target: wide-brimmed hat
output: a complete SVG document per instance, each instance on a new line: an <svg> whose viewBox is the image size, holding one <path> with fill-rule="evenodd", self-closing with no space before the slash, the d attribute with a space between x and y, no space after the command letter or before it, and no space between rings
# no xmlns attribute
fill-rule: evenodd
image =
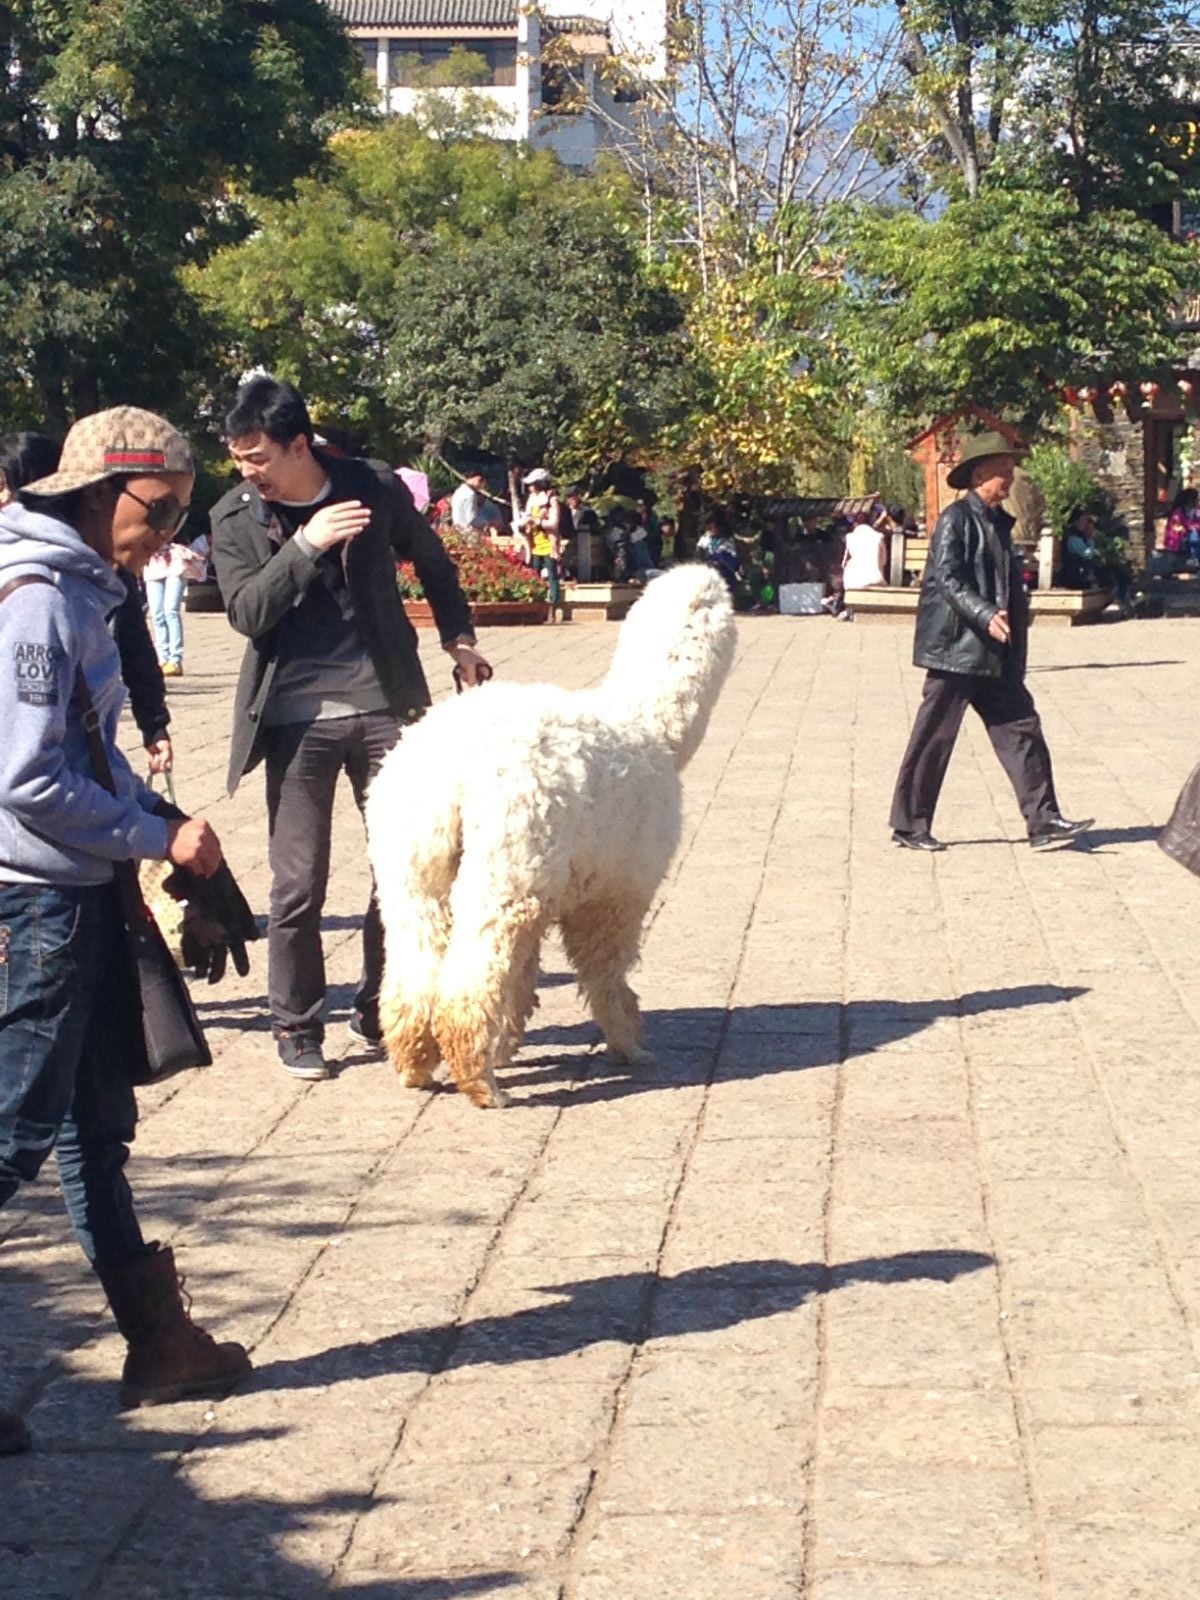
<svg viewBox="0 0 1200 1600"><path fill-rule="evenodd" d="M195 474L195 464L189 444L182 434L161 416L136 407L121 406L90 415L76 423L67 434L57 470L53 474L25 485L21 493L41 497L63 495L118 475Z"/></svg>
<svg viewBox="0 0 1200 1600"><path fill-rule="evenodd" d="M528 473L523 480L526 487L548 484L553 480L547 468L539 467Z"/></svg>
<svg viewBox="0 0 1200 1600"><path fill-rule="evenodd" d="M954 489L969 489L972 466L984 459L997 456L1010 456L1015 460L1020 459L1024 452L1020 446L1000 432L990 431L968 437L964 440L959 460L947 474L947 484Z"/></svg>

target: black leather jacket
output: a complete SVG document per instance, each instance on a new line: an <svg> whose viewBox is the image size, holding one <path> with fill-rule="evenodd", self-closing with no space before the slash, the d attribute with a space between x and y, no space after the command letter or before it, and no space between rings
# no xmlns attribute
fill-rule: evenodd
<svg viewBox="0 0 1200 1600"><path fill-rule="evenodd" d="M973 491L943 511L934 528L917 610L914 663L924 669L993 678L1009 672L1025 673L1028 608L1020 563L1011 546L1014 519L999 507L990 511ZM1007 609L1014 638L1008 646L992 639L987 631L993 615Z"/></svg>

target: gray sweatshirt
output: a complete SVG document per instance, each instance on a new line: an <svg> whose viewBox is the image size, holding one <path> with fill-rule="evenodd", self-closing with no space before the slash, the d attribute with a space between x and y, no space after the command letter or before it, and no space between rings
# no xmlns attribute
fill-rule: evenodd
<svg viewBox="0 0 1200 1600"><path fill-rule="evenodd" d="M117 745L118 722L125 697L118 652L106 622L125 594L120 580L68 524L13 502L0 512L0 588L24 574L50 578L53 587L35 583L13 590L0 605L0 882L94 885L110 881L114 860L165 858L168 840L167 822L151 814L156 799L133 772ZM81 713L73 697L76 666L82 666L119 792L111 795L94 778Z"/></svg>

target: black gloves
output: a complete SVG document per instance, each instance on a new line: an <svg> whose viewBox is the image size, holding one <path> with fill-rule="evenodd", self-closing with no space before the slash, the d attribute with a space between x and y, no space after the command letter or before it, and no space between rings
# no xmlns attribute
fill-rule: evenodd
<svg viewBox="0 0 1200 1600"><path fill-rule="evenodd" d="M245 945L259 938L256 921L227 864L223 862L211 878L201 878L186 868L176 867L164 884L165 891L185 905L181 944L184 963L212 986L225 976L228 958L231 953L235 969L240 976L246 976L251 968Z"/></svg>

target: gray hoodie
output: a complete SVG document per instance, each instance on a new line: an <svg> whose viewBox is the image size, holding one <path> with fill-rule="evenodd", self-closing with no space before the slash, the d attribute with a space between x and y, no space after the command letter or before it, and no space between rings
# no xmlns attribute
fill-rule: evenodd
<svg viewBox="0 0 1200 1600"><path fill-rule="evenodd" d="M14 502L0 511L0 588L26 573L49 578L53 587L35 583L14 589L0 605L0 882L94 885L110 881L114 860L165 858L168 841L167 822L151 814L156 798L135 775L117 745L118 722L125 697L118 652L106 622L125 594L120 580L68 524ZM114 797L94 779L81 713L73 697L76 666L82 666L119 792Z"/></svg>

